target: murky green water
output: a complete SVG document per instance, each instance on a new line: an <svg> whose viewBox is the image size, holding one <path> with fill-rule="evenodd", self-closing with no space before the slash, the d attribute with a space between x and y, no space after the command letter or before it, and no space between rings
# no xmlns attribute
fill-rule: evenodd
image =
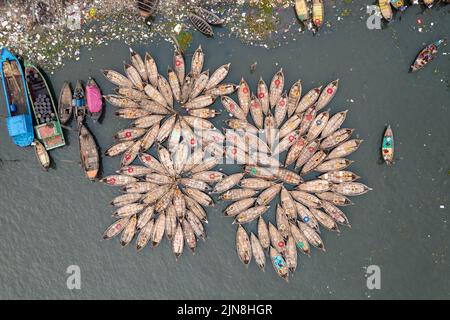
<svg viewBox="0 0 450 320"><path fill-rule="evenodd" d="M422 33L412 30L419 9L413 8L386 30L371 32L357 14L335 29L315 36L304 34L286 46L270 50L246 46L233 39L208 40L196 34L191 49L201 44L207 54L206 67L212 69L228 61L233 64L227 82L238 82L243 75L254 89L260 75L269 81L276 70L283 66L289 85L301 77L305 90L340 77L340 89L331 106L333 112L350 109L345 126L355 128L357 135L366 141L351 158L356 161L351 167L373 191L355 199L355 205L344 209L352 223L352 229L343 228L341 235L324 231L322 235L327 247L327 253L314 251L311 258L300 256L299 269L288 284L277 277L269 264L265 273L259 271L253 262L247 270L239 261L235 251L235 225L220 215L225 203L208 210L207 241L199 243L195 256L186 251L177 264L166 240L155 250L146 249L138 253L131 247L121 248L117 240L103 241L100 235L111 222L109 202L118 191L85 179L78 165L78 144L75 132L67 132L68 147L50 152L57 168L46 173L39 168L32 150L16 148L7 136L4 120L0 121L0 158L4 160L20 159L19 163L4 161L0 171L1 234L0 249L0 298L150 298L206 299L247 298L255 299L368 298L450 298L449 263L449 189L450 150L449 101L450 55L441 55L427 68L416 74L407 74L409 65L424 44L447 35L450 17L445 10L425 12L425 23L435 22L430 31ZM121 61L128 58L128 48L119 42L95 50L82 52L80 61L69 63L50 78L57 93L64 80L86 79L90 75L96 78L105 93L111 93L112 87L99 73L102 68L122 69ZM103 152L111 143L113 134L128 123L113 116L113 107L108 105L103 125L88 123ZM398 161L392 169L378 164L381 135L388 122L392 125L396 139ZM134 47L139 52L151 51L163 71L171 63L172 47L168 44ZM66 288L66 267L77 264L81 269L82 289L71 291ZM366 286L365 267L377 264L381 269L381 290L368 290ZM103 160L103 172L108 175L118 168L119 158ZM257 72L250 74L249 65L258 60ZM223 113L215 122L218 127L227 116ZM225 167L226 172L236 171L237 167ZM450 52L448 45L443 51Z"/></svg>

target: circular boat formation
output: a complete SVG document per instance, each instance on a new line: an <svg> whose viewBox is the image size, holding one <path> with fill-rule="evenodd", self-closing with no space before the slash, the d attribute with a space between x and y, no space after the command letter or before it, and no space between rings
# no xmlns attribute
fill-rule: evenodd
<svg viewBox="0 0 450 320"><path fill-rule="evenodd" d="M116 115L133 121L131 126L116 133L116 143L105 152L109 156L122 156L120 171L101 180L107 185L122 187L124 194L118 196L110 203L118 209L112 214L116 221L104 232L104 238L109 239L121 234L120 243L124 246L130 243L136 235L136 248L141 251L150 241L154 248L161 242L165 234L171 242L173 252L178 260L185 244L194 252L199 238L205 240L206 207L215 203L211 195L216 193L221 201L232 201L223 212L237 223L236 242L238 257L247 266L253 257L258 266L264 270L267 251L276 273L286 280L297 268L297 251L310 256L312 246L325 251L319 228L339 232L339 225L350 226L346 214L339 208L353 203L347 197L365 194L370 188L358 182L359 176L345 169L353 162L346 157L358 149L363 140L352 139L354 128L341 128L346 118L347 110L332 114L326 108L338 90L339 80L333 81L324 87L316 87L302 95L302 82L297 80L287 92L284 74L282 68L274 76L268 86L261 77L254 94L243 78L238 85L222 83L228 73L230 64L222 65L210 76L208 71L203 71L204 54L200 46L193 55L190 73L186 73L185 59L179 50L174 51L173 68L168 68L167 79L159 73L155 60L147 53L144 59L131 50L131 64L124 63L126 76L112 70L102 71L109 81L117 85L116 94L106 96L107 101L118 107ZM232 117L226 121L227 127L222 134L209 120L219 114L211 107L219 96L224 108ZM241 166L242 171L228 176L213 168L222 163ZM229 96L237 90L237 102ZM275 218L268 219L273 210ZM154 146L157 154L151 155ZM135 159L139 159L140 164L134 164Z"/></svg>
<svg viewBox="0 0 450 320"><path fill-rule="evenodd" d="M211 106L218 96L222 96L233 92L237 86L230 84L222 84L228 73L230 64L223 65L210 75L208 70L203 71L205 56L200 46L193 55L190 72L186 74L186 66L184 58L180 51L176 50L173 59L173 68L168 68L167 79L159 73L155 60L147 53L143 59L135 52L131 50L131 64L125 63L126 76L112 70L103 70L104 74L108 80L117 85L116 94L106 96L107 101L119 108L115 115L133 121L131 126L116 133L115 137L117 142L106 151L107 156L122 156L120 170L115 174L101 179L105 184L122 187L124 194L114 198L111 204L118 208L113 215L117 220L104 232L104 238L109 239L121 233L120 243L124 246L130 243L137 234L136 247L139 251L150 242L154 248L159 244L165 234L171 242L173 252L177 259L182 254L185 243L193 252L197 245L197 239L205 240L206 234L204 225L207 221L207 215L204 207L213 205L213 200L207 193L215 183L221 181L225 175L218 171L214 171L214 167L221 162L221 154L210 149L202 135L210 137L220 133L208 119L215 117L217 113ZM152 146L156 146L157 152L156 157L150 154ZM141 164L137 165L132 163L138 158Z"/></svg>
<svg viewBox="0 0 450 320"><path fill-rule="evenodd" d="M227 155L243 165L243 171L229 176L215 186L221 194L221 200L233 202L224 210L226 216L234 217L234 223L238 224L236 238L237 253L241 261L247 266L252 258L260 268L265 269L267 251L276 273L287 281L290 273L295 272L297 265L297 251L310 256L312 246L325 251L324 244L320 236L320 227L339 233L338 225L350 226L347 217L339 207L353 204L347 197L365 194L370 188L356 181L360 177L345 169L353 162L345 158L358 149L363 140L351 139L354 129L341 127L346 117L347 110L331 115L329 110L323 111L337 93L339 81L335 80L325 87L313 88L302 96L302 86L300 81L295 82L289 92L285 92L285 79L282 69L274 75L269 88L261 77L255 94L251 93L248 83L242 79L238 89L238 103L228 98L223 98L224 106L233 117L226 122L233 131L226 131ZM270 206L274 208L276 219L268 219ZM256 232L248 233L243 226Z"/></svg>

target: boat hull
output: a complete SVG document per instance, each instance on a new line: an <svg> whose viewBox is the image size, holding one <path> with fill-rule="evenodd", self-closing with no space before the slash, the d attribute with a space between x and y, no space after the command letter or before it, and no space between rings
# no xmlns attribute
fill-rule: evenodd
<svg viewBox="0 0 450 320"><path fill-rule="evenodd" d="M26 90L26 81L20 63L16 57L5 48L1 48L0 70L8 114L6 120L8 133L13 141L17 146L24 147L30 146L34 140L34 134L30 103L28 97Z"/></svg>
<svg viewBox="0 0 450 320"><path fill-rule="evenodd" d="M103 104L101 92L98 86L94 80L93 79L89 79L86 86L86 93L87 103L89 114L93 121L98 121L102 114L103 110Z"/></svg>
<svg viewBox="0 0 450 320"><path fill-rule="evenodd" d="M46 150L51 150L65 145L65 140L53 98L47 83L41 72L33 65L26 63L25 68L26 80L28 93L35 119L36 124L34 128L37 137L44 146Z"/></svg>
<svg viewBox="0 0 450 320"><path fill-rule="evenodd" d="M391 165L393 164L394 160L394 139L392 130L390 126L389 125L385 132L383 139L382 148L382 157L386 164Z"/></svg>

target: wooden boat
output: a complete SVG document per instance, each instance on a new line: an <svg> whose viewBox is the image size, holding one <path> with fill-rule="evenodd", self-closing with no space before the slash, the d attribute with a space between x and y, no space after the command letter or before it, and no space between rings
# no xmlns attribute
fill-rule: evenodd
<svg viewBox="0 0 450 320"><path fill-rule="evenodd" d="M313 0L312 7L312 21L315 27L316 31L322 26L324 19L324 9L323 0Z"/></svg>
<svg viewBox="0 0 450 320"><path fill-rule="evenodd" d="M437 41L436 41L429 45L424 48L419 54L416 58L413 64L411 65L410 72L415 72L423 68L427 64L435 58L438 52L438 48L442 45L444 45L446 41L442 39Z"/></svg>
<svg viewBox="0 0 450 320"><path fill-rule="evenodd" d="M89 110L89 116L91 117L94 122L98 121L102 114L103 110L103 104L102 95L100 90L97 84L94 79L90 78L89 79L86 86L86 93L88 112Z"/></svg>
<svg viewBox="0 0 450 320"><path fill-rule="evenodd" d="M196 29L202 33L207 36L211 37L215 36L212 28L209 24L209 23L199 16L195 14L191 13L189 13L188 17Z"/></svg>
<svg viewBox="0 0 450 320"><path fill-rule="evenodd" d="M295 9L297 17L304 25L307 25L309 22L311 18L311 14L310 10L308 6L308 0L296 0L295 3Z"/></svg>
<svg viewBox="0 0 450 320"><path fill-rule="evenodd" d="M87 111L86 102L86 98L85 93L82 82L78 79L73 95L72 104L74 108L74 115L77 121L79 127L82 124L85 118Z"/></svg>
<svg viewBox="0 0 450 320"><path fill-rule="evenodd" d="M30 100L35 119L35 133L40 142L42 142L46 150L51 150L65 145L65 141L58 115L51 92L45 79L40 71L34 66L28 63L25 63L25 71L27 87Z"/></svg>
<svg viewBox="0 0 450 320"><path fill-rule="evenodd" d="M34 140L34 135L31 108L26 90L26 81L20 63L16 57L10 52L6 48L2 48L1 51L0 70L6 103L7 113L6 121L8 132L14 143L19 146L22 147L30 146Z"/></svg>
<svg viewBox="0 0 450 320"><path fill-rule="evenodd" d="M50 158L47 151L42 143L41 143L36 139L34 142L35 153L37 158L43 169L47 171L50 166L51 163Z"/></svg>
<svg viewBox="0 0 450 320"><path fill-rule="evenodd" d="M80 153L81 165L85 173L89 180L93 181L96 179L99 169L100 163L100 159L96 143L92 135L84 125L80 122L79 131L79 145Z"/></svg>
<svg viewBox="0 0 450 320"><path fill-rule="evenodd" d="M382 157L386 164L391 165L394 163L394 139L392 130L389 124L384 134L382 146Z"/></svg>
<svg viewBox="0 0 450 320"><path fill-rule="evenodd" d="M193 8L193 12L198 16L205 20L208 23L212 25L219 25L223 24L223 20L218 16L210 11L205 9L197 6Z"/></svg>
<svg viewBox="0 0 450 320"><path fill-rule="evenodd" d="M140 15L145 18L149 18L155 14L159 3L159 0L137 0L137 5L139 12Z"/></svg>
<svg viewBox="0 0 450 320"><path fill-rule="evenodd" d="M393 12L390 4L390 0L378 0L378 4L380 8L381 13L384 19L388 20L386 21L391 21L393 17Z"/></svg>
<svg viewBox="0 0 450 320"><path fill-rule="evenodd" d="M65 82L60 92L58 103L58 111L60 122L60 123L64 125L65 124L69 121L72 115L73 110L72 101L72 91L69 83Z"/></svg>
<svg viewBox="0 0 450 320"><path fill-rule="evenodd" d="M277 275L282 278L287 282L288 282L289 270L284 259L282 255L278 253L276 249L272 246L270 246L269 251L270 258L275 271L276 271Z"/></svg>

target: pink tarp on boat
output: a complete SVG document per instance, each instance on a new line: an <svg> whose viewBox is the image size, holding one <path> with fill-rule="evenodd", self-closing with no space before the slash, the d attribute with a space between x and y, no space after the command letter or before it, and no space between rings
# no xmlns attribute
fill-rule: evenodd
<svg viewBox="0 0 450 320"><path fill-rule="evenodd" d="M88 108L91 113L97 113L101 111L102 109L103 102L102 101L102 96L100 91L98 87L93 85L88 85L86 88L87 102Z"/></svg>

